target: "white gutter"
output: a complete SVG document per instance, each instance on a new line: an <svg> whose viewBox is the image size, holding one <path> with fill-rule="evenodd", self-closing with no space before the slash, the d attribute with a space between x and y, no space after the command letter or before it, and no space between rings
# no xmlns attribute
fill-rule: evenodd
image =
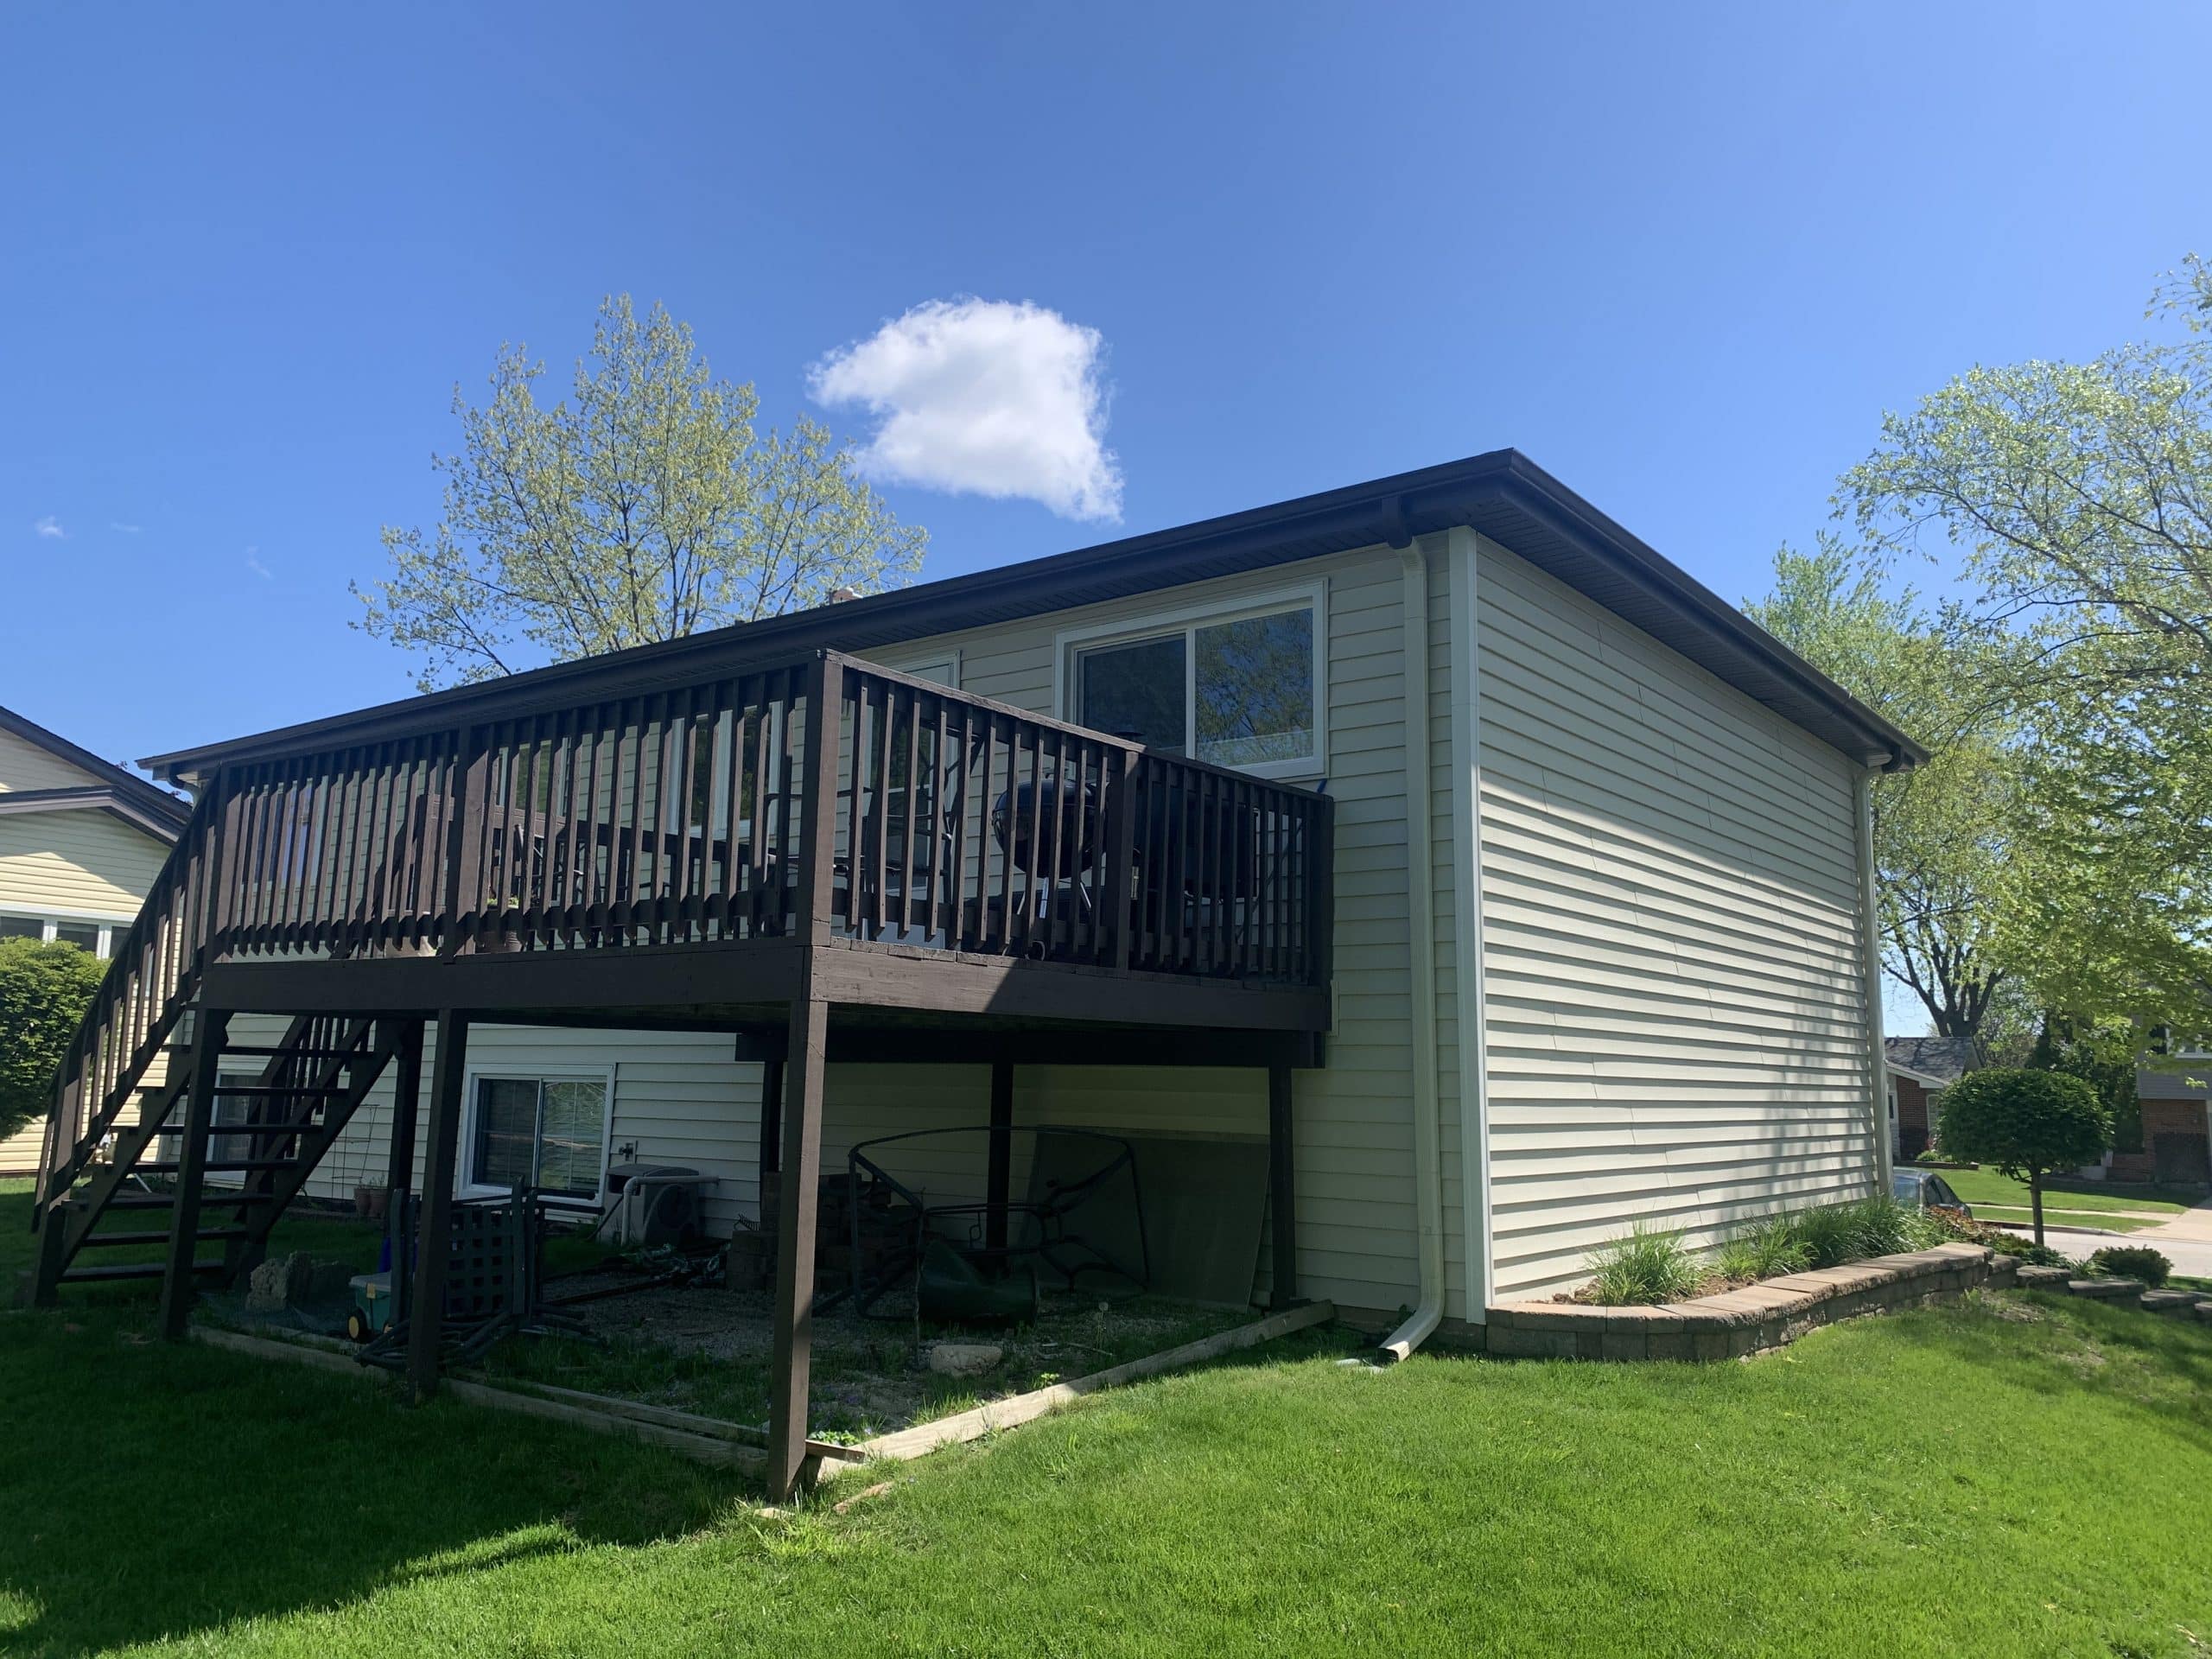
<svg viewBox="0 0 2212 1659"><path fill-rule="evenodd" d="M1486 956L1483 947L1480 720L1481 683L1478 634L1478 537L1470 527L1455 527L1448 532L1453 780L1455 997L1458 1047L1464 1247L1467 1269L1467 1320L1484 1324L1495 1292L1491 1140L1487 1088Z"/></svg>
<svg viewBox="0 0 2212 1659"><path fill-rule="evenodd" d="M1445 1290L1442 1165L1435 1009L1435 959L1431 780L1428 561L1417 539L1402 550L1402 670L1404 693L1404 791L1408 830L1407 904L1408 922L1410 1046L1414 1089L1414 1143L1420 1300L1408 1319L1380 1345L1385 1363L1405 1358L1437 1327L1442 1315Z"/></svg>
<svg viewBox="0 0 2212 1659"><path fill-rule="evenodd" d="M1873 847L1872 784L1880 768L1894 758L1886 753L1867 756L1867 769L1858 776L1854 786L1860 884L1866 1017L1869 1055L1871 1110L1878 1176L1877 1193L1889 1195L1892 1184L1892 1152L1889 1104L1888 1065L1885 1039L1882 990L1882 952Z"/></svg>

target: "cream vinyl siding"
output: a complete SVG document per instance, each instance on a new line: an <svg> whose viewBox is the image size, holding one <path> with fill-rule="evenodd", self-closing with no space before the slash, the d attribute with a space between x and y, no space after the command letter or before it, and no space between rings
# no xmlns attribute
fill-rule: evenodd
<svg viewBox="0 0 2212 1659"><path fill-rule="evenodd" d="M0 909L107 918L133 918L168 856L168 846L97 810L38 813L0 817Z"/></svg>
<svg viewBox="0 0 2212 1659"><path fill-rule="evenodd" d="M0 912L124 922L135 917L168 854L168 846L97 810L43 812L0 818ZM79 787L99 780L9 733L0 732L0 791ZM42 1116L0 1141L0 1172L32 1172L41 1159L46 1121ZM158 1060L147 1080L158 1083L164 1074ZM135 1121L135 1110L124 1113L125 1122Z"/></svg>
<svg viewBox="0 0 2212 1659"><path fill-rule="evenodd" d="M1479 569L1481 823L1492 1184L1498 1294L1529 1296L1581 1281L1586 1250L1643 1221L1705 1241L1774 1210L1864 1196L1875 1184L1851 765L1835 753L1503 550L1484 543Z"/></svg>
<svg viewBox="0 0 2212 1659"><path fill-rule="evenodd" d="M0 731L0 792L81 787L105 781L10 731Z"/></svg>

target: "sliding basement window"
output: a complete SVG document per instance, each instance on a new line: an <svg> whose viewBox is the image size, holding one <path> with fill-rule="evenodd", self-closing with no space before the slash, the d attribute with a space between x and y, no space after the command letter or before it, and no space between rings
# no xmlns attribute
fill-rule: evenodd
<svg viewBox="0 0 2212 1659"><path fill-rule="evenodd" d="M488 1196L529 1185L550 1201L595 1206L603 1192L611 1107L612 1073L596 1071L537 1076L480 1073L471 1077L467 1094L468 1109L463 1140L463 1189L468 1196Z"/></svg>

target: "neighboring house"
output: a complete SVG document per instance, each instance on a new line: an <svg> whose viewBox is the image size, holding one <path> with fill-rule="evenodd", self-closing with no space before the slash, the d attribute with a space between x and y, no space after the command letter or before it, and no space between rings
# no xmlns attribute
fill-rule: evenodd
<svg viewBox="0 0 2212 1659"><path fill-rule="evenodd" d="M2212 1057L2202 1057L2176 1071L2143 1069L2137 1074L2137 1092L2141 1111L2142 1151L2139 1154L2113 1153L2109 1159L2109 1179L2149 1180L2180 1185L2212 1182Z"/></svg>
<svg viewBox="0 0 2212 1659"><path fill-rule="evenodd" d="M72 944L104 958L111 955L188 817L188 804L4 707L0 707L0 938L30 938ZM46 1122L41 1119L0 1143L0 1175L29 1173L38 1166Z"/></svg>
<svg viewBox="0 0 2212 1659"><path fill-rule="evenodd" d="M1937 1143L1940 1093L1974 1065L1973 1039L1929 1037L1887 1037L1885 1045L1891 1082L1896 1158L1909 1162Z"/></svg>
<svg viewBox="0 0 2212 1659"><path fill-rule="evenodd" d="M1885 1190L1888 1157L1868 859L1868 780L1923 758L1910 739L1524 457L1509 450L1201 523L156 758L156 774L202 791L178 868L219 875L204 916L162 887L148 907L214 965L151 990L238 1011L230 1041L281 1047L283 1018L321 1009L398 1054L308 1181L333 1195L384 1173L494 1191L521 1171L591 1209L622 1156L690 1165L718 1179L707 1214L720 1232L757 1216L763 1166L838 1168L856 1139L945 1124L1088 1125L1191 1147L1163 1176L1264 1147L1268 1231L1249 1281L1255 1298L1321 1297L1381 1329L1415 1309L1408 1336L1581 1281L1587 1250L1643 1222L1706 1242L1764 1214ZM931 1198L1028 1189L977 1143L931 1168ZM428 1040L422 1131L392 1103L408 1042ZM417 1021L439 1011L466 1056L442 1056ZM116 1046L148 1039L116 1012Z"/></svg>

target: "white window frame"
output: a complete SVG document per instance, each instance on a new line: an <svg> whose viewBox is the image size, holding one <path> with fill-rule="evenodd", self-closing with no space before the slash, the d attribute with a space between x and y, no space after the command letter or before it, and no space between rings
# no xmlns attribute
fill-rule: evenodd
<svg viewBox="0 0 2212 1659"><path fill-rule="evenodd" d="M1327 582L1321 581L1150 613L1135 618L1061 630L1055 634L1053 705L1058 719L1081 725L1077 696L1080 680L1077 664L1081 653L1106 646L1127 645L1179 634L1185 637L1185 757L1198 761L1194 727L1198 655L1194 634L1198 628L1309 607L1313 616L1313 753L1307 756L1255 763L1228 769L1265 779L1302 779L1323 777L1327 770L1327 660L1328 650Z"/></svg>
<svg viewBox="0 0 2212 1659"><path fill-rule="evenodd" d="M900 662L885 661L882 666L911 677L928 680L955 690L961 690L962 655L957 650Z"/></svg>
<svg viewBox="0 0 2212 1659"><path fill-rule="evenodd" d="M0 916L39 921L42 927L38 938L44 944L56 941L58 924L92 925L100 930L97 938L95 954L99 960L111 960L115 948L136 918L116 918L111 913L48 907L32 908L18 905L0 905Z"/></svg>
<svg viewBox="0 0 2212 1659"><path fill-rule="evenodd" d="M604 1206L611 1154L617 1067L524 1065L470 1066L465 1071L460 1147L455 1172L455 1197L465 1198L486 1198L509 1196L513 1189L505 1185L477 1182L473 1179L480 1080L527 1081L537 1083L597 1079L602 1085L601 1156L596 1192L589 1198L541 1192L538 1196L550 1206L594 1212Z"/></svg>

